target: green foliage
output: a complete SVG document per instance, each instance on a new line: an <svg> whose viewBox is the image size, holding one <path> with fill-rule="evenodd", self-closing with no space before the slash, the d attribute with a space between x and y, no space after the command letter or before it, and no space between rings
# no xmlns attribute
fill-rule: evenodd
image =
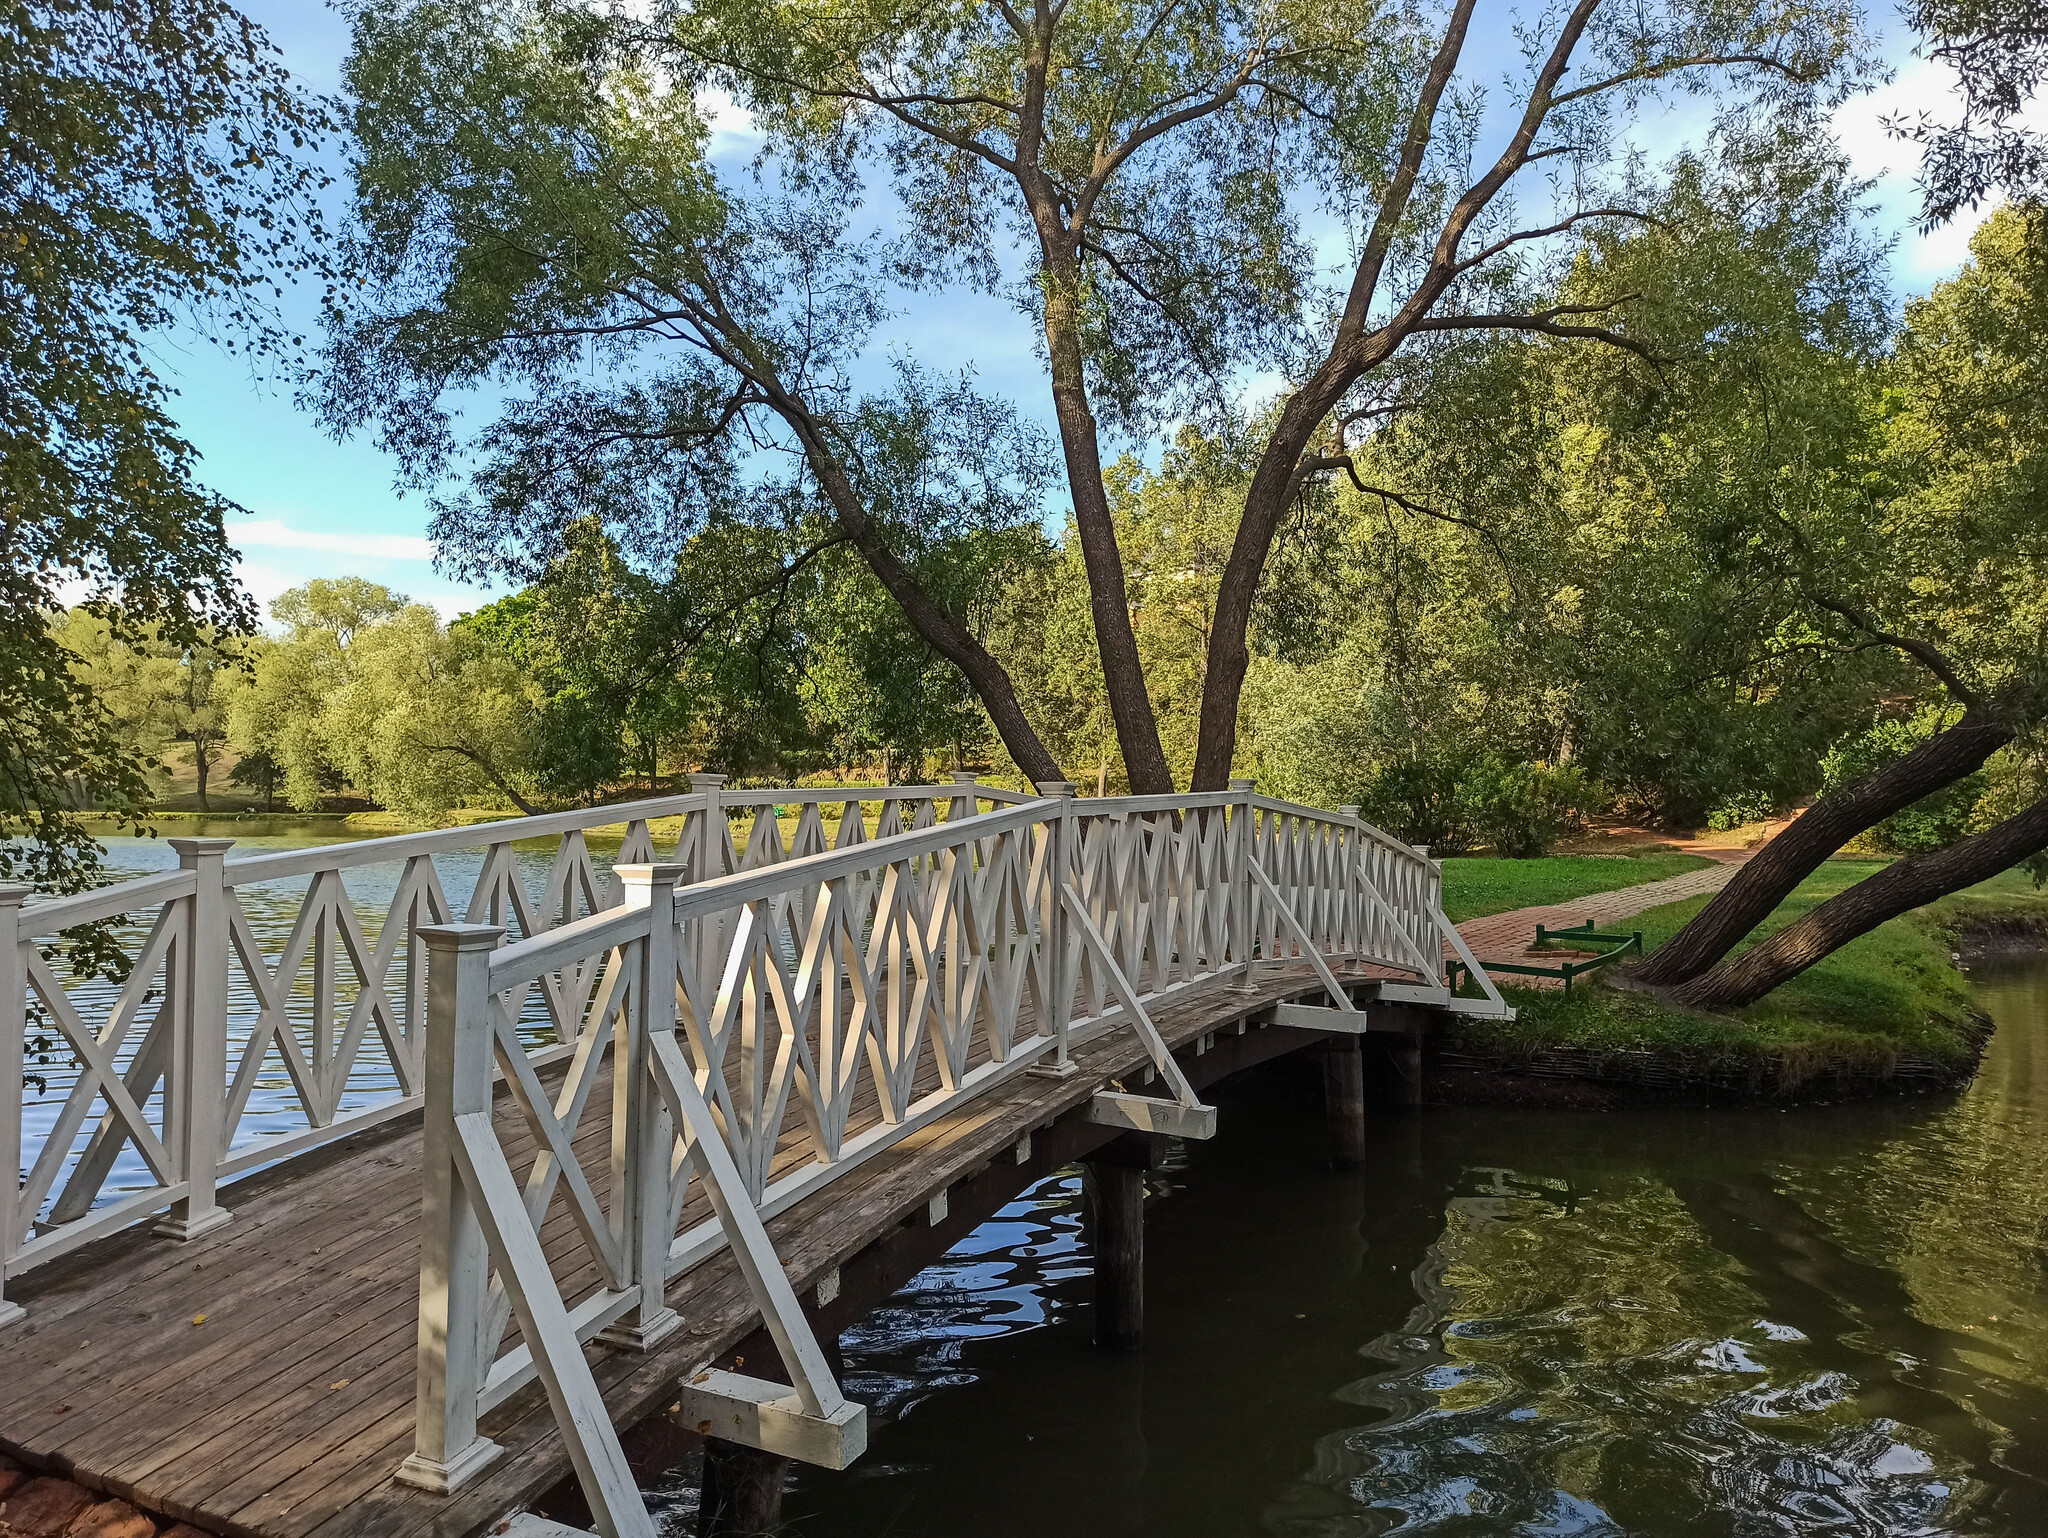
<svg viewBox="0 0 2048 1538"><path fill-rule="evenodd" d="M1730 831L1748 824L1769 819L1777 810L1776 799L1767 792L1749 791L1731 795L1709 811L1706 826L1715 831Z"/></svg>
<svg viewBox="0 0 2048 1538"><path fill-rule="evenodd" d="M251 607L234 583L222 501L195 481L193 452L168 415L166 389L144 357L145 337L184 320L258 358L287 354L297 340L277 326L268 305L277 284L309 263L309 198L319 184L308 144L325 119L291 82L261 32L220 0L0 0L0 340L0 719L0 876L67 891L92 883L98 847L63 811L83 801L131 818L148 798L136 735L111 718L70 662L46 617L80 596L124 645L184 648L250 627Z"/></svg>
<svg viewBox="0 0 2048 1538"><path fill-rule="evenodd" d="M1411 754L1389 760L1369 770L1346 798L1358 804L1365 819L1406 840L1448 855L1483 846L1508 859L1530 859L1546 854L1558 838L1577 825L1593 800L1593 791L1576 767L1511 762L1489 753L1454 750L1427 755Z"/></svg>
<svg viewBox="0 0 2048 1538"><path fill-rule="evenodd" d="M1570 992L1512 989L1518 1020L1508 1025L1469 1022L1462 1028L1470 1043L1510 1059L1555 1044L1614 1054L1654 1052L1691 1072L1771 1073L1787 1089L1830 1069L1882 1074L1903 1051L1948 1064L1967 1061L1974 1014L1970 985L1951 960L1952 937L1944 926L1963 910L1945 909L1895 919L1852 941L1764 999L1726 1019L1669 1009L1648 996L1597 983ZM1797 889L1750 938L1752 945L1870 873L1869 861L1832 860ZM1672 936L1707 900L1699 898L1650 910L1629 921L1651 948ZM2048 917L2048 905L2005 890L1971 905L1971 915L2025 910L2031 918Z"/></svg>
<svg viewBox="0 0 2048 1538"><path fill-rule="evenodd" d="M1989 773L1979 770L1883 820L1860 838L1858 845L1874 852L1912 854L1943 848L1974 830L1978 823L1976 812L1989 784ZM1832 794L1906 754L1935 733L1954 723L1954 709L1929 705L1904 718L1880 713L1867 729L1836 744L1822 760L1822 794Z"/></svg>
<svg viewBox="0 0 2048 1538"><path fill-rule="evenodd" d="M250 686L236 694L229 709L228 737L245 759L272 766L263 788L280 782L288 805L311 811L344 788L413 820L434 820L457 806L502 799L529 811L535 736L529 687L514 657L495 643L487 629L445 626L431 609L362 579L316 580L273 601L272 614L288 628L284 638L255 644Z"/></svg>

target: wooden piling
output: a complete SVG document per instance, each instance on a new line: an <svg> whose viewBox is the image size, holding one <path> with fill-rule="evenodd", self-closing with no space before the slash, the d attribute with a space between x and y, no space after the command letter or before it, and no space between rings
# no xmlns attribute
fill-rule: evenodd
<svg viewBox="0 0 2048 1538"><path fill-rule="evenodd" d="M1360 1168L1365 1162L1366 1132L1366 1099L1363 1055L1358 1039L1346 1037L1328 1042L1319 1052L1324 1088L1325 1115L1332 1163L1339 1168Z"/></svg>
<svg viewBox="0 0 2048 1538"><path fill-rule="evenodd" d="M1156 1138L1141 1136L1119 1137L1087 1157L1089 1238L1095 1261L1094 1340L1105 1349L1134 1349L1141 1343L1143 1331L1143 1209L1146 1171L1154 1161Z"/></svg>
<svg viewBox="0 0 2048 1538"><path fill-rule="evenodd" d="M781 1503L791 1459L716 1438L706 1438L696 1538L765 1538L781 1529Z"/></svg>

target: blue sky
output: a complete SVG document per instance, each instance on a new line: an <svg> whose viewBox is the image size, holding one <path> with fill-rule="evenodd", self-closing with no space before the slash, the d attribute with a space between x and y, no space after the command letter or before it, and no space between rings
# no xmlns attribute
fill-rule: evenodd
<svg viewBox="0 0 2048 1538"><path fill-rule="evenodd" d="M173 411L202 456L201 475L210 486L249 510L229 523L245 583L260 601L316 576L359 575L399 589L452 615L493 597L492 591L462 585L434 571L423 502L396 495L391 461L367 441L334 442L293 403L289 389L251 376L244 365L202 342L173 337L158 339L155 361L179 392ZM1887 10L1887 54L1898 64L1894 82L1841 108L1835 126L1859 174L1881 178L1877 195L1879 228L1898 237L1893 264L1894 286L1901 295L1923 292L1962 263L1974 222L1967 219L1925 238L1911 230L1913 155L1883 131L1880 118L1901 111L1953 116L1951 83L1937 67L1910 57L1911 42ZM999 300L949 293L916 297L886 330L883 349L909 352L939 372L974 366L982 386L1042 415L1045 393L1026 318ZM243 8L270 32L290 67L311 89L335 91L348 36L342 17L315 0L244 0ZM738 160L751 148L742 117L713 111L723 151ZM1693 121L1676 111L1665 123L1643 124L1638 139L1671 143L1687 137Z"/></svg>

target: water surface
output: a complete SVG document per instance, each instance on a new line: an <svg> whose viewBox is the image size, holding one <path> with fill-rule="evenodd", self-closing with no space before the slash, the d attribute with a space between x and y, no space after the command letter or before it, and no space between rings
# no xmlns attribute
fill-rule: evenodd
<svg viewBox="0 0 2048 1538"><path fill-rule="evenodd" d="M2048 1533L2048 1304L2042 1250L2048 1207L2048 962L1981 971L1983 1000L2001 1024L1978 1082L1959 1096L1822 1108L1610 1113L1444 1109L1377 1124L1367 1172L1337 1173L1320 1164L1314 1080L1285 1063L1222 1088L1222 1133L1159 1176L1148 1210L1148 1337L1140 1353L1106 1356L1088 1343L1088 1260L1072 1176L1039 1186L845 1337L850 1392L873 1406L871 1452L844 1475L800 1470L787 1502L788 1531L811 1538L1001 1538L1061 1534L1228 1535L1843 1535ZM673 1531L686 1531L691 1501L680 1473L658 1492Z"/></svg>

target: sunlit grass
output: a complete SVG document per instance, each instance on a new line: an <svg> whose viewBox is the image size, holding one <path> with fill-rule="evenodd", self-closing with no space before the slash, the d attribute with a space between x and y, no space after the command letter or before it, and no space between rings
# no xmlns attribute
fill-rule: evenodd
<svg viewBox="0 0 2048 1538"><path fill-rule="evenodd" d="M1707 858L1652 846L1642 854L1562 855L1530 859L1452 858L1443 861L1443 909L1453 923L1524 907L1562 903L1592 895L1662 880L1711 864Z"/></svg>

